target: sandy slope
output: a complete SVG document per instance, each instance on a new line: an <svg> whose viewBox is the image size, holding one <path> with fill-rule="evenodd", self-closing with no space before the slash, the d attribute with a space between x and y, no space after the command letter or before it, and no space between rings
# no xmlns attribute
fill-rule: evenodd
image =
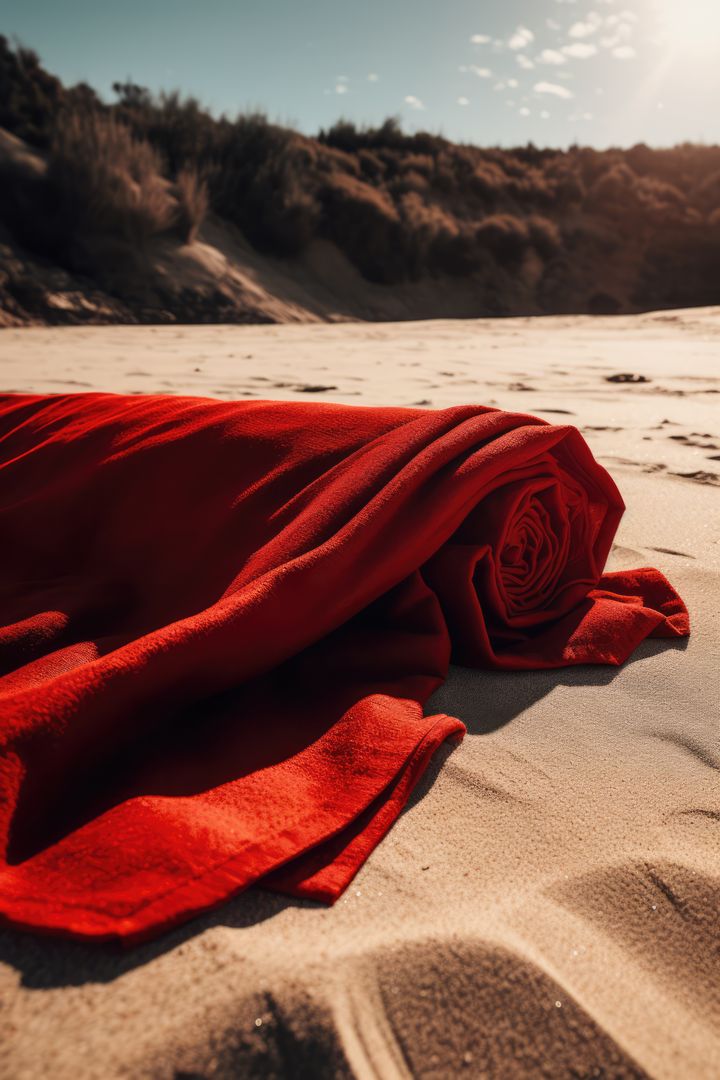
<svg viewBox="0 0 720 1080"><path fill-rule="evenodd" d="M3 1001L4 1077L346 1076L601 1077L716 1078L720 1073L720 733L716 611L720 600L720 309L601 320L588 318L336 326L10 329L0 335L0 389L188 392L223 397L330 398L351 403L491 403L578 425L627 498L628 508L612 558L614 566L656 564L669 575L688 601L695 628L689 644L647 643L623 669L501 674L456 670L431 705L462 716L470 732L461 747L443 752L410 806L333 910L253 891L176 933L127 955L6 933L0 936L0 997ZM605 377L624 372L643 374L649 383L614 384Z"/></svg>

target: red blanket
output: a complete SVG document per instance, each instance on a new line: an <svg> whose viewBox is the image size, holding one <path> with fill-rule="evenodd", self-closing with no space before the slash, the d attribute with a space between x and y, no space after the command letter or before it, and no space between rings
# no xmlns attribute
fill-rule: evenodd
<svg viewBox="0 0 720 1080"><path fill-rule="evenodd" d="M152 936L258 881L293 895L333 901L397 816L437 745L464 732L463 724L448 716L423 716L423 703L446 676L451 653L462 664L514 669L623 662L644 637L688 634L687 609L657 570L601 573L624 506L615 485L574 428L474 405L435 411L271 402L222 403L197 397L84 395L0 396L0 913L12 925L81 936L133 941Z"/></svg>

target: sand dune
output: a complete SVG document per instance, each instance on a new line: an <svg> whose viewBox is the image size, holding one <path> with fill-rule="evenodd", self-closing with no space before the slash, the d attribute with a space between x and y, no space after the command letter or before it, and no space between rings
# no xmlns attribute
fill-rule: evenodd
<svg viewBox="0 0 720 1080"><path fill-rule="evenodd" d="M322 398L361 404L425 404L436 407L474 400L577 425L617 482L629 506L612 555L612 566L656 565L668 574L688 603L694 627L688 643L647 642L624 667L510 674L456 669L429 707L461 716L469 730L462 745L441 752L401 818L333 909L253 890L170 935L127 953L9 933L0 934L2 1077L137 1077L599 1077L716 1078L720 1073L720 726L717 667L717 615L720 587L720 308L607 319L578 317L414 324L10 329L0 335L0 388L6 390L194 393L225 398ZM607 381L617 375L641 376L646 381Z"/></svg>

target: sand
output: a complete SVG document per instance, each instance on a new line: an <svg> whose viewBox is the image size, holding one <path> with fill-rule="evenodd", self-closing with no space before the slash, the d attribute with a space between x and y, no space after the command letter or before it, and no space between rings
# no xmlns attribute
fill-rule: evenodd
<svg viewBox="0 0 720 1080"><path fill-rule="evenodd" d="M66 328L5 330L0 337L0 389L47 391L183 392L222 397L321 398L360 404L484 402L578 425L629 504L610 565L657 565L688 601L694 627L689 643L647 642L623 668L501 674L454 669L428 711L454 711L469 727L462 745L442 750L405 812L333 909L253 890L152 944L125 953L6 932L0 936L2 1078L227 1077L598 1077L717 1078L720 1074L720 738L717 613L720 595L720 308L607 319L563 318L359 325ZM608 383L608 375L641 374L648 382Z"/></svg>

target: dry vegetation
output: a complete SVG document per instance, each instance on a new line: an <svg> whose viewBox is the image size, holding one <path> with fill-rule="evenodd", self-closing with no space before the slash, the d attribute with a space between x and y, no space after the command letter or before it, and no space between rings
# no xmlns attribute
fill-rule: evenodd
<svg viewBox="0 0 720 1080"><path fill-rule="evenodd" d="M44 70L32 50L12 48L0 37L0 125L46 155L47 170L32 183L7 168L1 175L0 223L24 249L75 273L82 273L123 300L133 299L129 279L137 280L147 248L161 237L182 244L194 240L208 212L238 227L256 251L283 258L299 257L318 239L333 242L366 280L387 286L430 279L472 278L477 284L478 313L588 311L595 313L720 303L720 147L688 145L657 151L644 146L602 152L576 146L566 152L528 147L511 150L455 145L434 134L406 135L392 118L376 129L361 130L342 120L313 139L273 124L260 114L215 119L193 99L165 93L157 98L132 83L115 84L117 103L105 106L86 84L67 89Z"/></svg>

